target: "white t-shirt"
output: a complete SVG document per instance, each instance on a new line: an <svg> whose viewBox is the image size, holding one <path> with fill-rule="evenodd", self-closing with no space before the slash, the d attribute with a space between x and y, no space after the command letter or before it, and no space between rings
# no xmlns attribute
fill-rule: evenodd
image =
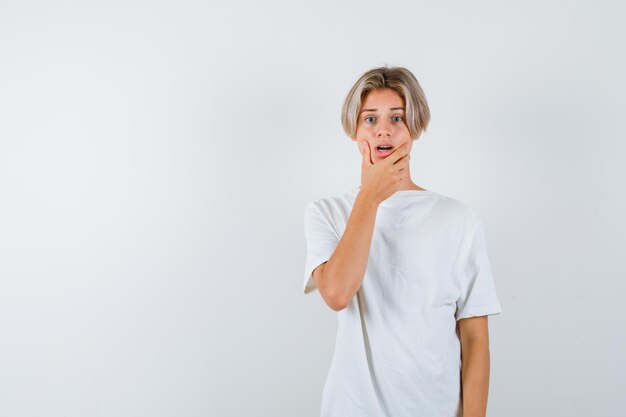
<svg viewBox="0 0 626 417"><path fill-rule="evenodd" d="M399 190L378 206L367 268L361 286L346 308L338 312L338 325L334 355L322 394L321 417L462 417L460 340L456 330L456 320L469 317L498 314L501 310L493 282L482 223L474 210L464 203L429 190ZM304 276L304 293L308 294L316 289L311 271L331 257L345 229L360 186L342 195L314 200L305 209L305 233L307 248Z"/></svg>

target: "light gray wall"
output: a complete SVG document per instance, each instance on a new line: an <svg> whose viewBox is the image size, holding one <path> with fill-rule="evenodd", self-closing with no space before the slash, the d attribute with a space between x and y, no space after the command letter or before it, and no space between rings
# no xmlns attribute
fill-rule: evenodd
<svg viewBox="0 0 626 417"><path fill-rule="evenodd" d="M0 11L0 416L316 416L334 345L336 317L316 293L302 295L304 259L303 210L311 199L340 193L360 183L360 154L340 129L340 107L347 90L363 71L383 64L407 66L420 79L432 109L432 122L412 151L412 178L417 184L469 203L484 218L491 262L503 314L490 318L491 370L489 416L617 416L626 405L623 395L626 379L624 324L626 201L622 180L626 176L624 7L617 1L419 2L175 2L4 2Z"/></svg>

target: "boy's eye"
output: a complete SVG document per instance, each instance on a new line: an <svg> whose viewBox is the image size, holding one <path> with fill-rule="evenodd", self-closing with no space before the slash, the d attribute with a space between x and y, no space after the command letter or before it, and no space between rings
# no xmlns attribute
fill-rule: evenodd
<svg viewBox="0 0 626 417"><path fill-rule="evenodd" d="M369 119L373 119L372 120L375 118L371 116L367 116L365 119L366 122L370 122Z"/></svg>
<svg viewBox="0 0 626 417"><path fill-rule="evenodd" d="M394 116L393 119L394 121L399 122L402 120L402 116Z"/></svg>

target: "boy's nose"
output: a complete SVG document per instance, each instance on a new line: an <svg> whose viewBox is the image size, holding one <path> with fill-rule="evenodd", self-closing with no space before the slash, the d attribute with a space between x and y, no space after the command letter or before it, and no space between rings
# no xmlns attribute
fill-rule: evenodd
<svg viewBox="0 0 626 417"><path fill-rule="evenodd" d="M378 137L385 136L390 136L390 128L386 125L380 125L378 131L377 130L377 135Z"/></svg>

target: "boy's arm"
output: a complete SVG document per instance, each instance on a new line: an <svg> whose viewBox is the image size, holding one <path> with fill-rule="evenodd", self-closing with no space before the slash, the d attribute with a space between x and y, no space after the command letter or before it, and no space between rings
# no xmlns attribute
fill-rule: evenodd
<svg viewBox="0 0 626 417"><path fill-rule="evenodd" d="M334 252L327 262L313 272L313 276L319 291L325 301L333 310L338 311L344 309L361 286L368 260L378 205L373 199L361 191L357 196L344 232Z"/></svg>
<svg viewBox="0 0 626 417"><path fill-rule="evenodd" d="M488 327L488 316L482 316L460 319L458 323L461 345L462 368L461 373L463 413L463 417L485 417L486 415L489 383L490 361Z"/></svg>
<svg viewBox="0 0 626 417"><path fill-rule="evenodd" d="M379 163L374 164L371 158L371 149L368 140L364 139L359 146L362 153L361 176L361 185L354 204L344 232L333 253L323 267L318 266L319 274L314 272L313 277L320 292L325 301L332 309L337 311L345 308L360 287L366 270L377 212L380 203L389 197L400 187L401 181L408 171L400 172L409 166L410 150L408 144L399 147Z"/></svg>

